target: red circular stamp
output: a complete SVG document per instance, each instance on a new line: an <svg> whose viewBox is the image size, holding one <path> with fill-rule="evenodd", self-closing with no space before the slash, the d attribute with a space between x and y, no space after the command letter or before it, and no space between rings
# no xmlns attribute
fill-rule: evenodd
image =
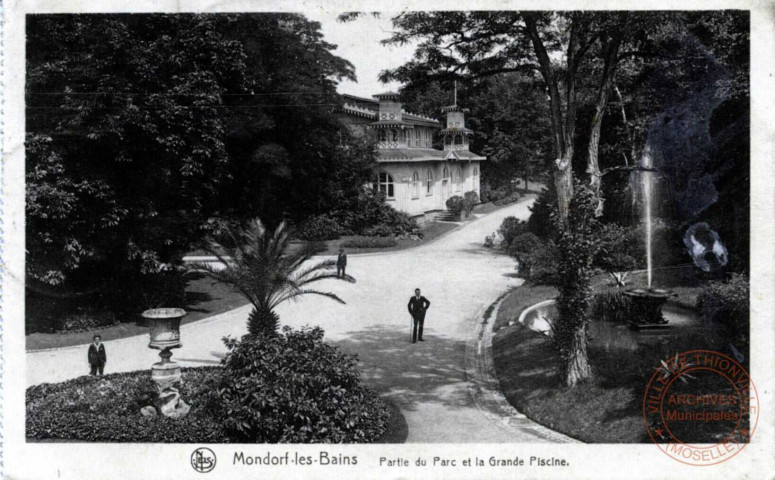
<svg viewBox="0 0 775 480"><path fill-rule="evenodd" d="M744 367L735 359L715 351L705 350L693 350L678 354L661 364L649 381L643 399L643 415L646 428L651 439L664 453L676 460L689 465L704 466L717 464L732 458L748 444L757 426L759 415L759 403L756 389Z"/></svg>

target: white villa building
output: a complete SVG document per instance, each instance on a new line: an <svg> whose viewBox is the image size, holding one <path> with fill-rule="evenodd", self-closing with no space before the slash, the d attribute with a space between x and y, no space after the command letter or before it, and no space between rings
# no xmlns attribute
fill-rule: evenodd
<svg viewBox="0 0 775 480"><path fill-rule="evenodd" d="M377 140L379 169L374 186L385 193L387 202L396 209L415 217L419 217L446 209L446 200L453 195L463 196L465 192L474 191L480 194L480 163L486 158L469 151L470 137L474 132L465 127L464 110L455 105L442 108L446 115L446 129L435 119L403 111L397 92L387 92L373 96L375 100L343 94L344 103L339 113L342 121L356 135L373 134ZM443 137L443 150L432 148L435 135Z"/></svg>

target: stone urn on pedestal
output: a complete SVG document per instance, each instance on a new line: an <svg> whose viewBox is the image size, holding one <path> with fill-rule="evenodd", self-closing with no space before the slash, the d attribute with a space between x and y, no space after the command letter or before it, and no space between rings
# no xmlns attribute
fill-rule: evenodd
<svg viewBox="0 0 775 480"><path fill-rule="evenodd" d="M178 418L186 415L190 408L180 396L181 374L181 369L179 364L170 360L172 354L171 349L182 347L180 340L180 321L187 312L179 308L160 308L143 311L142 316L150 330L150 339L149 348L161 350L159 354L161 361L152 365L152 379L156 385L157 393L156 408L161 415L174 418Z"/></svg>

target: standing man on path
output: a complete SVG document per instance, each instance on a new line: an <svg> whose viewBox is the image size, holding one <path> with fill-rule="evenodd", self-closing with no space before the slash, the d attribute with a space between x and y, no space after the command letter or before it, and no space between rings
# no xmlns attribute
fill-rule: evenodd
<svg viewBox="0 0 775 480"><path fill-rule="evenodd" d="M345 277L345 271L347 263L347 256L345 252L343 247L340 247L339 252L337 259L337 276L341 277Z"/></svg>
<svg viewBox="0 0 775 480"><path fill-rule="evenodd" d="M421 292L418 287L415 291L415 295L410 298L408 305L409 312L413 319L412 343L416 343L417 340L424 341L422 338L425 314L430 305L430 303L425 297L421 296Z"/></svg>
<svg viewBox="0 0 775 480"><path fill-rule="evenodd" d="M104 345L102 344L100 335L93 335L93 342L89 347L87 355L91 370L89 374L103 376L104 367L106 360L106 353Z"/></svg>

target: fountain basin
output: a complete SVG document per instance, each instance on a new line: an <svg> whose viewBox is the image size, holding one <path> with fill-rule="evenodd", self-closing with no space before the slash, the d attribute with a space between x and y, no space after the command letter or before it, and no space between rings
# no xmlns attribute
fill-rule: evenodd
<svg viewBox="0 0 775 480"><path fill-rule="evenodd" d="M667 328L668 320L663 317L662 308L666 302L670 297L675 295L672 291L661 289L648 289L638 288L625 291L622 293L632 300L630 327L634 329L663 328Z"/></svg>

